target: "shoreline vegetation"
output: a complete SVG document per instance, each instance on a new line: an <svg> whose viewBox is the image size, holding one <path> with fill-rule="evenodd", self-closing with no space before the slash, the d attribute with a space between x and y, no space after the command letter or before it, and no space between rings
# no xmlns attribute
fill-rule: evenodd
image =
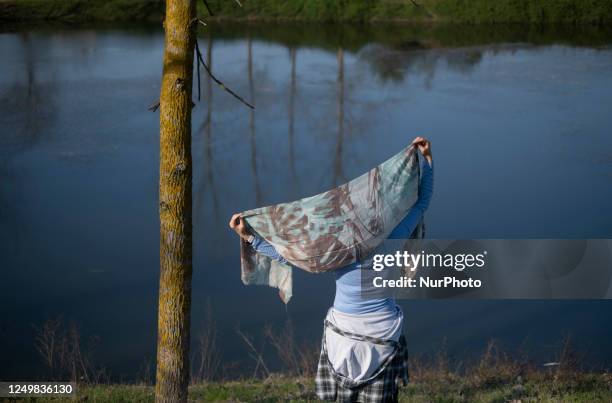
<svg viewBox="0 0 612 403"><path fill-rule="evenodd" d="M315 22L360 22L391 21L425 23L437 22L477 24L550 24L607 25L612 23L612 2L605 0L416 0L243 0L240 8L234 1L208 0L209 5L215 17L210 17L202 1L197 2L199 15L205 19L228 20L294 21ZM0 0L0 21L20 22L57 21L69 23L131 21L146 21L153 22L163 20L164 0Z"/></svg>
<svg viewBox="0 0 612 403"><path fill-rule="evenodd" d="M564 336L549 355L550 362L534 358L526 344L516 350L508 350L497 340L490 340L479 354L458 356L448 353L445 342L430 353L423 355L413 355L409 357L410 383L400 387L399 402L570 402L612 402L612 375L606 367L588 367L584 354L573 345L570 336ZM292 324L288 320L282 328L266 326L262 335L247 334L237 328L236 332L243 341L250 359L240 363L224 362L218 350L220 337L210 304L203 329L196 337L197 346L191 361L189 401L256 401L263 402L316 401L314 379L319 351L319 344L296 340ZM81 336L77 325L59 317L34 328L36 332L36 349L44 363L46 375L38 379L52 381L70 381L77 384L76 396L72 400L102 402L154 402L155 372L151 362L146 360L134 378L113 377L105 368L97 363L95 350L100 341L96 338L88 341ZM56 401L56 398L37 397L24 400L33 402Z"/></svg>
<svg viewBox="0 0 612 403"><path fill-rule="evenodd" d="M566 378L560 378L550 374L532 378L527 377L523 379L519 377L512 382L506 383L489 383L476 381L470 377L455 377L443 374L440 379L431 379L412 382L405 386L401 386L398 398L399 402L423 403L438 402L450 403L479 402L572 402L584 403L609 402L612 397L612 374L582 374ZM202 402L223 401L256 402L304 402L317 401L314 389L314 382L311 378L295 377L274 374L265 379L257 379L217 382L194 383L189 385L189 401ZM142 384L112 384L78 385L75 400L80 401L107 402L155 402L154 385ZM36 397L23 399L32 402L56 402L57 398Z"/></svg>

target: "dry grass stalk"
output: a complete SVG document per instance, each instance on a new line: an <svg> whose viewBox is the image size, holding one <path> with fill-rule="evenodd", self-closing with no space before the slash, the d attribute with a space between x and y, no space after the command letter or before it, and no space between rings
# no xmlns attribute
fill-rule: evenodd
<svg viewBox="0 0 612 403"><path fill-rule="evenodd" d="M261 352L264 346L263 341L260 349L257 349L251 339L248 335L244 333L238 328L236 331L237 333L242 339L249 348L251 352L250 356L256 363L256 365L252 377L257 379L258 371L261 369L265 378L271 374L264 360Z"/></svg>
<svg viewBox="0 0 612 403"><path fill-rule="evenodd" d="M270 326L266 326L264 333L266 337L274 348L279 358L290 375L305 377L310 377L314 376L318 359L319 352L319 348L313 344L303 343L299 346L296 342L292 324L290 320L288 319L282 329L277 332Z"/></svg>
<svg viewBox="0 0 612 403"><path fill-rule="evenodd" d="M218 378L221 364L221 358L218 350L217 341L217 325L213 315L213 310L209 300L207 304L207 313L204 325L204 329L200 334L198 339L197 362L197 370L192 377L192 381L201 382L209 382Z"/></svg>
<svg viewBox="0 0 612 403"><path fill-rule="evenodd" d="M61 316L55 319L49 319L41 327L33 326L36 332L35 341L35 347L47 368L47 377L51 380L68 380L79 383L96 384L108 380L108 376L104 368L97 368L93 363L92 359L95 348L99 341L98 336L91 337L86 347L83 349L80 333L76 324L72 321L66 329Z"/></svg>

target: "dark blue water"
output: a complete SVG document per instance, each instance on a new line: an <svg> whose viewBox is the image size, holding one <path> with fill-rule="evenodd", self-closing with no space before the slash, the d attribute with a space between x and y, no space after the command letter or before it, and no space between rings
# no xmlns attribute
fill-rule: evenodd
<svg viewBox="0 0 612 403"><path fill-rule="evenodd" d="M508 28L503 32L472 28L452 31L397 26L372 28L309 26L296 33L291 27L260 25L218 29L200 38L200 48L212 56L212 68L223 81L257 106L254 114L202 77L202 101L195 106L193 119L194 213L193 338L202 331L209 303L217 325L225 376L250 374L253 363L236 332L237 327L258 339L265 325L282 326L290 317L300 340L317 344L323 317L333 298L333 277L296 273L293 301L286 308L272 289L241 285L237 237L226 227L231 213L317 193L356 176L384 160L419 135L431 138L435 163L435 192L427 217L430 238L612 238L612 41L602 32L525 32L523 28ZM67 29L56 27L0 34L0 345L0 379L36 379L45 371L34 345L34 327L58 315L77 324L84 339L97 335L96 363L107 367L115 379L133 379L142 364L155 358L158 269L158 114L146 110L159 96L163 35L156 29ZM526 343L540 360L553 358L555 346L564 334L570 334L590 365L609 367L612 357L612 305L607 301L403 301L410 349L414 353L434 352L443 342L459 357L479 351L490 338L497 338L510 348Z"/></svg>

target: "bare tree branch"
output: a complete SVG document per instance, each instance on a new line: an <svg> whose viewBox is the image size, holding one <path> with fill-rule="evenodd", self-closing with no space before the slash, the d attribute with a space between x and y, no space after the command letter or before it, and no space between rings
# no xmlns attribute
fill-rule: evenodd
<svg viewBox="0 0 612 403"><path fill-rule="evenodd" d="M160 101L158 100L149 105L147 109L152 112L156 112L160 105Z"/></svg>
<svg viewBox="0 0 612 403"><path fill-rule="evenodd" d="M203 2L210 16L214 16L214 15L211 9L208 4L207 0L203 0Z"/></svg>
<svg viewBox="0 0 612 403"><path fill-rule="evenodd" d="M201 52L199 48L198 42L196 39L195 44L196 55L198 60L198 65L200 62L208 74L212 79L216 83L224 90L233 96L248 107L255 110L255 107L222 83L219 79L214 76L211 70L204 60L202 56ZM198 69L199 72L199 66Z"/></svg>

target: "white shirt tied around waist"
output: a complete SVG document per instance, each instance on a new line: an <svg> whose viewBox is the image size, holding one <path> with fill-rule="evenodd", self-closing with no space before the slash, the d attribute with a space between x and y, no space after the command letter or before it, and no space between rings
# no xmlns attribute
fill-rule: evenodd
<svg viewBox="0 0 612 403"><path fill-rule="evenodd" d="M327 328L325 333L327 350L330 363L336 372L355 381L367 380L394 351L394 347L390 345L382 345L364 341L358 341L334 332L331 328ZM397 305L395 310L387 310L363 314L350 314L341 312L332 307L328 312L326 319L341 330L360 335L382 339L398 341L402 333L403 319L403 313Z"/></svg>

